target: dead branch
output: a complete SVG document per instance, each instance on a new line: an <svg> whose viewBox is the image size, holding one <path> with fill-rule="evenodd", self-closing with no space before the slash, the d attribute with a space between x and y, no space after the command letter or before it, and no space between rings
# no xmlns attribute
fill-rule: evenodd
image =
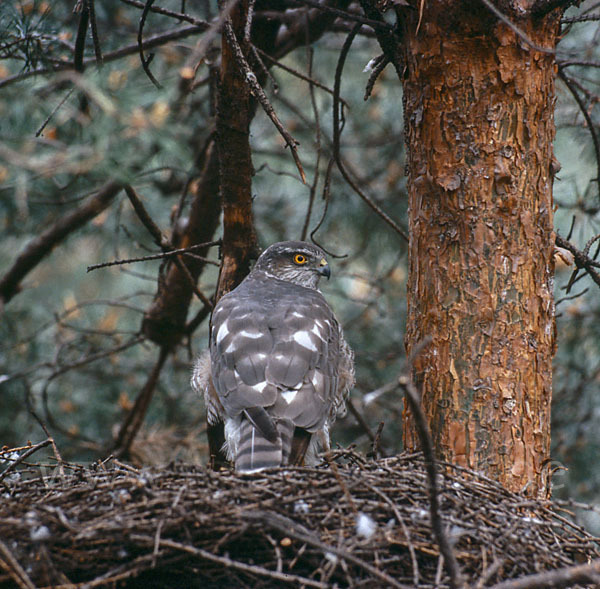
<svg viewBox="0 0 600 589"><path fill-rule="evenodd" d="M600 274L598 271L598 262L588 256L586 251L581 251L569 241L557 234L555 239L556 245L569 251L573 254L574 261L577 269L585 269L594 282L600 287ZM575 272L569 282L569 286L567 289L567 294L574 281Z"/></svg>
<svg viewBox="0 0 600 589"><path fill-rule="evenodd" d="M192 259L187 255L185 261L167 266L164 276L158 281L157 293L143 320L142 329L149 339L160 345L175 345L187 332L186 321L192 294L200 295L196 283L207 261L208 248L221 243L213 238L218 223L221 210L219 198L219 165L214 137L210 136L202 152L202 158L198 165L199 169L193 179L196 185L187 220L178 243L183 254L187 250L198 251L201 257ZM208 311L212 308L212 303L207 306L205 300L209 298L202 294L201 300ZM190 279L183 267L188 271L192 278Z"/></svg>
<svg viewBox="0 0 600 589"><path fill-rule="evenodd" d="M366 194L357 185L350 176L345 167L340 155L340 137L341 133L340 120L340 97L341 80L344 64L354 38L358 32L361 25L357 24L347 37L342 48L336 69L334 87L333 116L333 130L334 156L338 169L348 184L361 199L401 237L408 242L409 238L405 231Z"/></svg>
<svg viewBox="0 0 600 589"><path fill-rule="evenodd" d="M133 406L122 424L116 439L111 449L111 453L118 457L127 456L132 443L142 424L157 384L160 373L170 350L166 347L162 347L159 352L159 356L146 382L137 397Z"/></svg>
<svg viewBox="0 0 600 589"><path fill-rule="evenodd" d="M183 27L164 33L160 33L150 37L142 43L143 49L149 49L162 46L170 42L191 36L206 31L211 25L200 20L200 24ZM9 76L0 81L0 88L4 87L29 78L67 70L74 70L72 63L55 63L50 67L44 67ZM103 57L103 63L114 61L139 52L139 45L136 43L105 54ZM96 56L83 59L83 67L96 62Z"/></svg>
<svg viewBox="0 0 600 589"><path fill-rule="evenodd" d="M593 583L597 586L600 585L600 559L596 559L590 563L545 572L532 575L519 579L501 582L492 586L491 589L545 589L569 587L576 583Z"/></svg>
<svg viewBox="0 0 600 589"><path fill-rule="evenodd" d="M0 280L0 313L3 305L9 302L20 290L20 284L24 277L46 256L61 242L69 235L84 225L109 206L111 202L122 188L122 184L110 181L93 196L88 199L84 203L60 218L52 225L37 237L30 241L17 258L11 267Z"/></svg>
<svg viewBox="0 0 600 589"><path fill-rule="evenodd" d="M256 98L266 114L271 120L283 138L290 149L295 163L303 182L306 183L306 177L298 155L297 148L298 143L291 135L280 121L265 93L258 81L256 74L252 71L236 38L230 21L226 20L224 26L224 37L229 45L242 75L252 94Z"/></svg>
<svg viewBox="0 0 600 589"><path fill-rule="evenodd" d="M578 93L575 87L574 82L570 77L565 74L562 66L558 66L558 76L564 83L576 102L586 122L587 129L590 133L594 147L597 171L596 182L598 186L598 197L600 201L600 139L597 134L596 127L584 102Z"/></svg>
<svg viewBox="0 0 600 589"><path fill-rule="evenodd" d="M32 446L13 460L11 458L11 462L8 467L3 470L0 474L0 482L12 471L21 463L31 455L36 452L40 449L52 444L52 440L53 439L49 438L41 442ZM0 454L4 454L6 452L1 452ZM6 458L2 459L6 461Z"/></svg>

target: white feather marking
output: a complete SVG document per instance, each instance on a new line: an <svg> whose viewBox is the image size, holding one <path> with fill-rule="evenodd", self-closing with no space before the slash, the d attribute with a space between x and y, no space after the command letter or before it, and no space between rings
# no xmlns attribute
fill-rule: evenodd
<svg viewBox="0 0 600 589"><path fill-rule="evenodd" d="M216 340L217 345L219 345L224 338L225 337L229 334L229 330L227 326L227 322L226 322L222 324L217 333Z"/></svg>
<svg viewBox="0 0 600 589"><path fill-rule="evenodd" d="M252 438L251 449L250 464L252 469L254 467L253 463L254 455L254 449L255 433L255 429L252 425Z"/></svg>
<svg viewBox="0 0 600 589"><path fill-rule="evenodd" d="M293 311L292 314L295 317L300 318L304 318L306 317L302 314L296 311Z"/></svg>
<svg viewBox="0 0 600 589"><path fill-rule="evenodd" d="M236 349L235 340L236 339L233 339L224 351L224 353L228 353L227 354L232 352Z"/></svg>
<svg viewBox="0 0 600 589"><path fill-rule="evenodd" d="M312 341L309 335L309 332L305 331L300 331L295 333L294 334L293 339L300 345L314 352L318 351L317 348Z"/></svg>
<svg viewBox="0 0 600 589"><path fill-rule="evenodd" d="M240 437L241 434L240 429L242 420L240 415L234 418L225 417L225 441L224 448L225 448L228 460L234 460L237 456Z"/></svg>
<svg viewBox="0 0 600 589"><path fill-rule="evenodd" d="M262 393L266 387L268 383L265 381L263 381L252 386L253 389L260 393Z"/></svg>
<svg viewBox="0 0 600 589"><path fill-rule="evenodd" d="M288 405L293 402L297 394L297 390L290 390L292 391L287 391L282 393L281 395Z"/></svg>
<svg viewBox="0 0 600 589"><path fill-rule="evenodd" d="M323 339L321 333L321 331L319 326L315 321L315 326L314 324L311 330L312 334L313 333L321 339Z"/></svg>
<svg viewBox="0 0 600 589"><path fill-rule="evenodd" d="M314 372L313 377L312 375L311 381L315 389L315 390L319 391L321 389L323 382L322 384L323 379L321 374L317 372Z"/></svg>
<svg viewBox="0 0 600 589"><path fill-rule="evenodd" d="M244 330L239 333L239 336L245 337L253 339L258 339L258 338L262 337L263 334L259 332L251 332Z"/></svg>

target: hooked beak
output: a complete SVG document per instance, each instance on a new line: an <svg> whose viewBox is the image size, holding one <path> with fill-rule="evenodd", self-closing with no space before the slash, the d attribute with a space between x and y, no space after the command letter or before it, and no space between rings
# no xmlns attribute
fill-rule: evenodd
<svg viewBox="0 0 600 589"><path fill-rule="evenodd" d="M325 276L328 280L329 279L331 275L331 271L326 259L325 261L324 257L320 262L318 270L318 272L321 276Z"/></svg>

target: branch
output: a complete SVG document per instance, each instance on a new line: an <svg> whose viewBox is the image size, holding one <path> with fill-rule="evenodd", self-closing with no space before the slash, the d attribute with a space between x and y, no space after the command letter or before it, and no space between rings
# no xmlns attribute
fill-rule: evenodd
<svg viewBox="0 0 600 589"><path fill-rule="evenodd" d="M65 215L38 236L29 242L10 268L0 280L0 313L4 304L9 302L21 289L20 283L25 276L46 256L51 253L52 249L72 233L81 227L108 207L110 203L122 188L122 184L111 181L98 191L96 195L90 198L80 206Z"/></svg>
<svg viewBox="0 0 600 589"><path fill-rule="evenodd" d="M257 511L246 511L242 513L242 518L250 522L258 523L276 530L287 536L291 537L317 548L325 554L329 553L333 554L358 566L386 583L386 585L400 589L408 589L408 586L402 584L391 577L389 575L349 552L335 546L323 543L307 530L302 528L292 520L284 516L273 512Z"/></svg>
<svg viewBox="0 0 600 589"><path fill-rule="evenodd" d="M224 25L224 34L231 49L243 77L248 85L251 92L261 105L264 111L271 120L291 150L293 158L302 179L303 183L306 183L306 176L299 158L296 147L298 143L291 135L283 125L277 116L264 91L258 81L256 76L250 67L245 57L234 33L230 20L228 19Z"/></svg>
<svg viewBox="0 0 600 589"><path fill-rule="evenodd" d="M290 0L290 4L297 4L312 7L320 11L334 15L345 20L358 23L362 25L367 25L377 31L381 30L390 32L394 32L394 27L381 19L371 18L370 15L365 13L367 17L354 13L341 10L331 7L316 0Z"/></svg>
<svg viewBox="0 0 600 589"><path fill-rule="evenodd" d="M591 563L572 566L527 576L519 579L505 581L494 585L489 589L545 589L569 587L577 583L593 583L596 587L600 582L600 559L595 559Z"/></svg>
<svg viewBox="0 0 600 589"><path fill-rule="evenodd" d="M147 49L162 46L169 42L183 38L206 31L210 25L201 21L203 23L180 28L166 33L161 33L151 37L142 43L142 48ZM74 70L73 64L69 63L61 63L50 67L33 70L11 76L0 81L0 88L32 77L68 70ZM103 61L104 63L116 60L139 52L139 45L136 43L103 55ZM91 57L83 59L83 67L96 62L96 57Z"/></svg>
<svg viewBox="0 0 600 589"><path fill-rule="evenodd" d="M185 13L169 10L161 7L157 7L150 4L136 0L120 0L122 3L133 6L140 9L145 10L173 18L179 21L184 21L194 25L209 28L210 24L205 21L194 17Z"/></svg>
<svg viewBox="0 0 600 589"><path fill-rule="evenodd" d="M159 356L146 382L138 395L132 408L122 424L116 439L112 448L112 453L119 458L128 454L132 443L142 424L155 389L163 366L170 350L165 346L160 349Z"/></svg>
<svg viewBox="0 0 600 589"><path fill-rule="evenodd" d="M264 58L272 64L280 68L294 76L307 82L311 85L317 87L333 96L333 90L309 76L303 74L299 71L291 67L276 59L258 47L254 46L257 52ZM344 106L348 106L344 100L340 98Z"/></svg>
<svg viewBox="0 0 600 589"><path fill-rule="evenodd" d="M536 44L518 27L503 13L489 0L480 0L488 9L491 12L502 22L507 26L527 45L532 49L544 53L554 55L555 51L552 49L547 49Z"/></svg>
<svg viewBox="0 0 600 589"><path fill-rule="evenodd" d="M557 234L555 240L556 245L569 251L573 254L575 263L578 269L585 269L594 282L600 287L600 274L597 269L598 267L598 263L587 255L587 251L581 251L574 245ZM568 293L575 279L571 278L567 292Z"/></svg>
<svg viewBox="0 0 600 589"><path fill-rule="evenodd" d="M139 197L137 193L131 185L125 186L125 191L139 219L151 235L156 245L164 250L166 249L171 250L173 249L171 243L163 235L160 229L152 219Z"/></svg>
<svg viewBox="0 0 600 589"><path fill-rule="evenodd" d="M103 59L98 35L96 18L95 11L95 0L86 0L88 7L89 12L90 26L96 61L99 66L103 66Z"/></svg>
<svg viewBox="0 0 600 589"><path fill-rule="evenodd" d="M336 69L335 76L333 109L334 157L339 170L346 181L351 187L370 208L377 214L397 233L408 242L409 240L408 236L398 224L393 220L367 195L360 189L352 179L346 170L341 158L340 151L340 136L341 132L340 125L340 97L341 78L346 58L352 43L359 30L361 25L357 24L348 36L342 48Z"/></svg>
<svg viewBox="0 0 600 589"><path fill-rule="evenodd" d="M176 255L189 253L197 249L201 249L207 247L221 244L220 240L199 244L185 248L181 248L173 250L168 250L161 253L135 258L123 259L91 265L87 267L87 273L94 270L117 265L123 265L127 264L168 258ZM218 263L200 256L192 256L196 259L208 264L219 266Z"/></svg>
<svg viewBox="0 0 600 589"><path fill-rule="evenodd" d="M573 84L573 80L564 73L562 65L558 67L558 76L565 84L577 103L586 122L592 138L596 159L597 176L596 180L598 187L598 196L600 201L600 141L598 137L594 123L591 118L582 99L577 92Z"/></svg>
<svg viewBox="0 0 600 589"><path fill-rule="evenodd" d="M45 447L53 443L53 439L49 438L33 446L27 450L22 454L20 454L18 458L11 462L11 464L0 473L0 482L13 470L17 467L16 466L22 462L31 455L36 452L40 449Z"/></svg>
<svg viewBox="0 0 600 589"><path fill-rule="evenodd" d="M431 525L450 578L450 584L452 588L464 587L465 585L458 563L451 545L446 536L440 512L437 481L436 462L434 454L433 442L427 421L422 408L420 396L410 376L414 360L431 340L431 338L426 338L418 344L409 359L406 373L399 377L399 384L404 392L414 419L421 446L425 459L425 464L429 483L428 488L429 492Z"/></svg>
<svg viewBox="0 0 600 589"><path fill-rule="evenodd" d="M399 81L403 83L404 73L403 60L400 53L401 39L396 37L397 31L391 27L386 28L380 27L375 29L375 33L380 46L384 54L393 65L396 71ZM382 14L375 6L372 0L360 0L361 7L368 18L377 22L385 22Z"/></svg>
<svg viewBox="0 0 600 589"><path fill-rule="evenodd" d="M187 553L219 564L226 568L231 568L262 577L267 577L273 579L279 583L293 583L300 587L306 586L321 589L326 589L330 587L329 584L292 574L269 570L261 566L248 564L238 561L232 559L227 556L220 556L206 550L189 545L184 544L168 539L161 539L158 543L159 546ZM155 540L148 536L134 534L130 538L151 544L156 543Z"/></svg>
<svg viewBox="0 0 600 589"><path fill-rule="evenodd" d="M28 574L19 563L5 543L0 540L0 563L5 566L1 567L8 571L9 576L12 578L20 589L35 589L36 587L31 580Z"/></svg>
<svg viewBox="0 0 600 589"><path fill-rule="evenodd" d="M144 55L143 38L143 30L149 10L155 0L146 0L146 1L139 24L137 39L141 64L143 69L147 76L152 82L156 88L161 89L161 85L151 72L149 68L149 65L155 55L152 54L146 59Z"/></svg>

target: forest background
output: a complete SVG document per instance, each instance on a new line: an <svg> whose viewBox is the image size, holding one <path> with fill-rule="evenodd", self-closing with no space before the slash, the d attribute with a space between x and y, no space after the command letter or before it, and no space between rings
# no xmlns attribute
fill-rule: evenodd
<svg viewBox="0 0 600 589"><path fill-rule="evenodd" d="M90 265L160 253L128 195L114 184L131 184L153 220L174 246L185 224L214 126L214 73L219 35L173 16L149 11L145 16L142 38L159 40L140 59L137 41L143 2L113 0L96 3L79 73L59 66L76 51L82 6L73 13L74 2L1 2L0 15L0 275L4 275L27 244L83 206L89 196L108 190L106 205L60 243L24 278L21 291L6 297L0 321L0 445L15 447L47 438L41 424L52 433L65 459L81 462L101 458L112 447L150 376L159 365L155 390L144 421L129 449L130 458L142 464L161 464L177 459L202 463L208 460L204 406L188 385L192 359L206 347L208 323L203 301L195 296L188 314L188 333L160 363L155 345L141 331L142 320L153 303L161 259L86 270ZM330 163L334 141L332 127L334 72L350 25L342 21L307 47L303 42L270 69L266 91L279 119L296 140L307 183L303 183L285 141L261 108L251 122L254 223L261 247L283 239L311 238L339 257L332 257L333 279L322 288L334 307L357 358L357 382L348 416L335 425L334 441L367 452L382 421L381 448L387 455L401 451L402 399L395 383L405 364L404 343L406 305L407 243L361 200ZM553 493L557 496L598 503L600 496L600 299L597 284L558 255L555 288L558 345L554 363L552 426ZM555 229L582 250L599 231L598 71L600 34L597 4L588 2L567 11L558 50L555 157L562 167L554 181ZM348 55L341 82L341 97L346 103L340 149L355 183L405 230L407 209L401 87L391 67L382 72L365 102L371 60L379 54L377 43L365 26ZM215 3L163 1L159 7L208 22L217 16ZM209 299L215 293L220 248L209 247L197 290ZM600 531L600 513L586 511L587 524ZM600 248L592 242L588 255L595 259Z"/></svg>

